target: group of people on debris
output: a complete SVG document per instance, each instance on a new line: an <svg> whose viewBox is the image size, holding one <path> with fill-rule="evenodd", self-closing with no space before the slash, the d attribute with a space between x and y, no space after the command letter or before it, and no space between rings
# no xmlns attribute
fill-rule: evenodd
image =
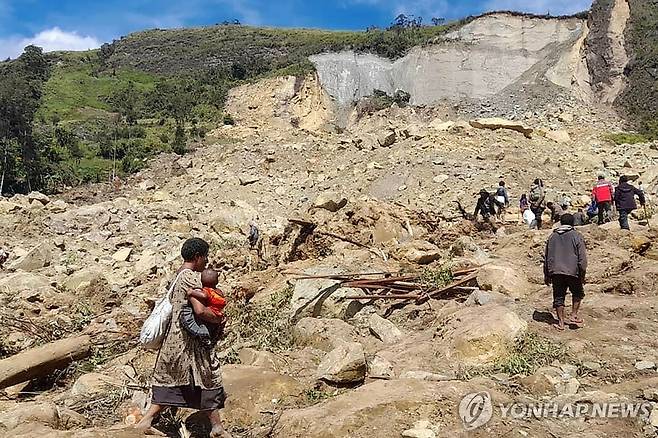
<svg viewBox="0 0 658 438"><path fill-rule="evenodd" d="M641 206L646 207L646 197L640 181L637 188L630 184L628 176L621 176L616 188L602 175L600 175L592 190L590 203L583 208L579 208L573 214L575 226L581 226L593 222L602 224L612 220L614 206L618 215L620 227L629 231L630 227L628 219L633 210L637 210L636 195ZM522 194L519 200L519 212L523 221L532 229L542 229L544 211L549 210L551 219L555 223L559 223L562 215L569 212L572 203L570 197L564 193L559 201L547 201L544 183L541 179L535 179L528 193ZM474 213L474 218L482 217L485 221L490 222L493 217L505 222L505 214L510 205L510 197L505 182L501 180L497 189L492 193L485 189L480 190Z"/></svg>
<svg viewBox="0 0 658 438"><path fill-rule="evenodd" d="M595 221L600 225L612 220L613 205L619 216L620 228L630 230L628 217L637 207L635 196L639 199L640 205L646 208L647 199L640 181L637 188L630 184L628 176L621 176L616 188L603 175L599 175L591 193L591 201L585 209L579 208L573 215L569 211L572 200L564 193L559 202L546 202L546 193L542 179L535 179L528 194L523 194L519 201L520 214L531 229L542 229L542 216L548 208L552 221L559 224L553 231L546 244L544 256L544 283L553 287L553 305L557 318L554 327L559 330L564 330L566 325L581 326L584 322L579 313L585 295L584 286L587 269L587 253L584 237L574 228ZM504 221L505 209L509 207L509 196L504 182L501 181L495 193L490 193L485 189L480 191L474 215L477 220L479 214L488 222L494 216ZM565 301L567 290L572 294L572 310L569 319L565 314Z"/></svg>

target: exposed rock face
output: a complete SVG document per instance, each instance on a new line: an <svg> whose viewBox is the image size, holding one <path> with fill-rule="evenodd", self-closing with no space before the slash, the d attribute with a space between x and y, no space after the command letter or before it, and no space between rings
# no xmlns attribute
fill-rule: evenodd
<svg viewBox="0 0 658 438"><path fill-rule="evenodd" d="M448 35L443 42L430 47L414 49L406 56L394 62L369 54L357 54L353 52L332 53L312 56L311 60L315 65L321 82L326 91L340 104L347 104L369 95L376 89L392 94L399 89L411 93L411 105L433 104L442 99L482 98L496 94L515 82L536 65L545 61L560 50L561 45L573 45L581 36L583 29L583 21L579 19L551 20L497 14L479 18ZM550 79L556 81L562 79L555 72Z"/></svg>
<svg viewBox="0 0 658 438"><path fill-rule="evenodd" d="M629 61L625 46L625 38L624 34L630 14L630 8L627 0L600 0L593 3L592 9L589 20L589 26L591 30L587 38L587 50L586 54L588 67L592 81L593 93L604 103L612 104L625 88L624 71Z"/></svg>

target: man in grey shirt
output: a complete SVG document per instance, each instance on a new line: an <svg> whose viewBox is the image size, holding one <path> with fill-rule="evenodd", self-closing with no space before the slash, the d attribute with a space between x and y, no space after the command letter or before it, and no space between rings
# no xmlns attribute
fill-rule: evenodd
<svg viewBox="0 0 658 438"><path fill-rule="evenodd" d="M574 229L574 216L568 213L562 215L560 219L560 227L556 228L548 240L546 246L544 264L544 280L547 285L553 284L553 306L556 311L558 319L557 329L564 330L565 326L565 299L567 290L571 291L573 304L571 317L567 323L579 325L584 322L578 315L581 303L584 297L584 289L583 284L586 276L587 262L586 247L582 235Z"/></svg>

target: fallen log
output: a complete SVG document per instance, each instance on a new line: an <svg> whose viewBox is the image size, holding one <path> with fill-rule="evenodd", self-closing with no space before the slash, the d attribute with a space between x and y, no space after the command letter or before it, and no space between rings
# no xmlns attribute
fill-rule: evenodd
<svg viewBox="0 0 658 438"><path fill-rule="evenodd" d="M92 341L88 335L56 341L30 349L7 358L0 360L0 390L39 377L45 376L58 369L64 368L74 361L86 358L91 354Z"/></svg>

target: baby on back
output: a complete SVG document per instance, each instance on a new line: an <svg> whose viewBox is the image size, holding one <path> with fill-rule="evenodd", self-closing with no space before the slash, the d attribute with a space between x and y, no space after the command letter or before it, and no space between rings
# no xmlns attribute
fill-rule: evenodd
<svg viewBox="0 0 658 438"><path fill-rule="evenodd" d="M197 299L207 307L217 316L223 316L223 312L226 305L226 300L222 291L217 288L218 280L218 275L217 271L210 269L205 269L201 275L202 289L195 289L188 291L188 298L192 297ZM192 306L187 302L181 310L180 319L181 327L191 335L199 338L204 345L208 347L212 347L216 340L213 335L206 322L200 321L194 313Z"/></svg>

